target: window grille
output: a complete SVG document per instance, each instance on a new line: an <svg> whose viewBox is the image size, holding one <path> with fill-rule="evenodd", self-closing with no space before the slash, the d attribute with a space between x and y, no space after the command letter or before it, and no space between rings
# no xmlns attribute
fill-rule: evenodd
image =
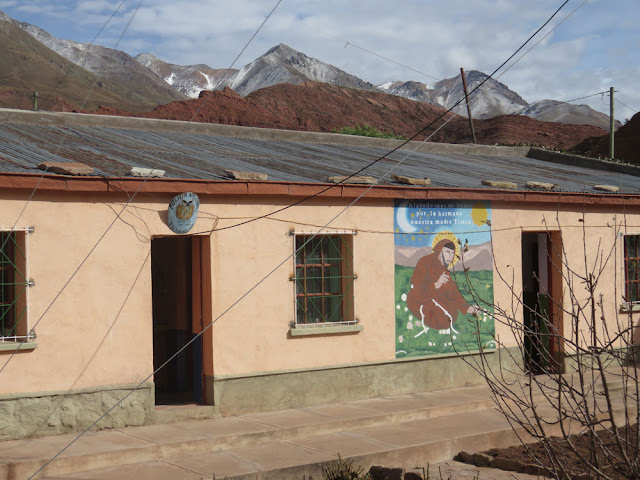
<svg viewBox="0 0 640 480"><path fill-rule="evenodd" d="M626 301L630 303L640 302L640 235L626 235L624 238L624 255L625 277L625 291Z"/></svg>
<svg viewBox="0 0 640 480"><path fill-rule="evenodd" d="M355 324L354 303L354 282L355 278L353 266L353 234L295 234L295 245L296 325L323 324Z"/></svg>
<svg viewBox="0 0 640 480"><path fill-rule="evenodd" d="M28 292L29 282L27 274L26 231L0 231L0 341L28 340L32 337L28 332L27 318Z"/></svg>

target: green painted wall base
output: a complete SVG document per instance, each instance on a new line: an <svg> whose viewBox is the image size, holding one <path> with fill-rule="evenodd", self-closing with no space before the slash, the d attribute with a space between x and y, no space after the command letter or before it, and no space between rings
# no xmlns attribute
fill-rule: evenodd
<svg viewBox="0 0 640 480"><path fill-rule="evenodd" d="M464 361L473 363L481 358L479 354L467 354L462 358L454 355L405 359L379 363L344 365L328 368L282 371L248 375L216 376L207 379L207 390L214 393L214 402L223 416L304 407L329 403L351 401L386 396L413 393L484 384L482 377ZM512 363L507 355L499 355L493 351L485 353L485 359L495 369L500 361L506 366Z"/></svg>
<svg viewBox="0 0 640 480"><path fill-rule="evenodd" d="M80 389L62 392L43 392L31 394L20 394L0 395L0 441L43 435L50 435L84 430L93 424L97 419L138 385L119 385L89 389ZM129 425L142 425L148 422L154 407L154 383L147 383L134 391L116 408L98 422L94 429L117 428Z"/></svg>

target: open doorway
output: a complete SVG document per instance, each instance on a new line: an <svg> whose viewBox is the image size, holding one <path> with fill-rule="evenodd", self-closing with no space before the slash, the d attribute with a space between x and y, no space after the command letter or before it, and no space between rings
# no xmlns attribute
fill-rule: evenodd
<svg viewBox="0 0 640 480"><path fill-rule="evenodd" d="M153 315L153 365L154 371L169 361L154 377L156 405L201 404L206 403L205 386L206 376L212 368L210 354L211 344L209 335L197 336L210 321L210 266L208 237L188 236L152 238L151 250ZM188 347L176 355L184 346L196 337Z"/></svg>
<svg viewBox="0 0 640 480"><path fill-rule="evenodd" d="M521 241L523 296L523 323L525 330L523 356L528 369L535 373L559 372L562 368L562 279L562 244L559 232L523 232Z"/></svg>

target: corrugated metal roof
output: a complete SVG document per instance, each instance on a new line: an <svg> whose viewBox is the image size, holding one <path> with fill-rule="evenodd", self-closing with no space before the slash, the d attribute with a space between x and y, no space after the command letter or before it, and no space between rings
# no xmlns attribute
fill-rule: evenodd
<svg viewBox="0 0 640 480"><path fill-rule="evenodd" d="M326 182L328 177L350 175L386 154L388 150L370 147L226 137L215 135L104 127L33 125L0 123L0 172L37 172L37 165L44 161L84 163L93 167L97 176L128 176L131 167L163 169L169 178L226 180L225 169L268 174L269 180L311 183ZM640 194L640 177L626 174L577 166L571 166L528 158L454 154L417 153L398 149L360 174L381 178L380 184L394 184L389 173L416 178L430 178L434 187L490 188L481 186L481 179L511 181L523 188L526 181L534 181L557 184L559 190L567 192L592 192L595 184L617 185L622 193Z"/></svg>

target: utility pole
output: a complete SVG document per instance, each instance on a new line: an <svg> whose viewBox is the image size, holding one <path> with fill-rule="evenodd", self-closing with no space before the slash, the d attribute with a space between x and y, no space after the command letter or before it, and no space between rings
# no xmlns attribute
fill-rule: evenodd
<svg viewBox="0 0 640 480"><path fill-rule="evenodd" d="M614 137L615 129L614 106L614 87L610 87L610 132L609 153L609 157L612 161L614 158Z"/></svg>
<svg viewBox="0 0 640 480"><path fill-rule="evenodd" d="M470 106L465 75L463 68L461 67L460 69L463 85L464 92L465 96L469 122L473 140L473 143L476 144L476 138Z"/></svg>

